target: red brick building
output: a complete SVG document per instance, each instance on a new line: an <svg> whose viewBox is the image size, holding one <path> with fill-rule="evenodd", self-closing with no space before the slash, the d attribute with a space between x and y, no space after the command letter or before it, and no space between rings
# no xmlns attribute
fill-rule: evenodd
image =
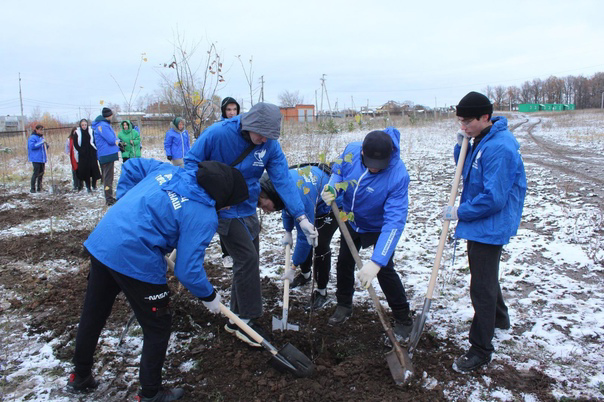
<svg viewBox="0 0 604 402"><path fill-rule="evenodd" d="M280 110L283 117L285 121L306 122L310 122L314 121L315 111L314 105L304 104L299 104L294 107L281 107Z"/></svg>

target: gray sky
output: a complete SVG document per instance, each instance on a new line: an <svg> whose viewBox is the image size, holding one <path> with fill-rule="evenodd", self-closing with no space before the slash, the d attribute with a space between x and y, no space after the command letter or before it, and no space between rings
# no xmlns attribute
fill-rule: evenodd
<svg viewBox="0 0 604 402"><path fill-rule="evenodd" d="M321 96L320 77L326 73L326 84L332 108L337 100L339 109L351 106L352 97L356 106L381 104L389 100L410 100L433 107L455 104L467 91L484 89L488 85L520 85L526 80L555 76L580 75L589 76L604 69L604 53L602 49L604 1L412 1L316 1L296 2L265 0L197 1L145 1L131 0L94 2L58 1L3 1L0 52L0 115L19 114L18 72L21 73L25 115L36 106L63 119L76 120L79 108L93 108L93 118L101 108L99 102L125 104L113 75L129 98L142 54L146 52L147 62L142 64L135 94L153 94L159 85L163 63L171 60L175 31L183 32L189 43L202 42L197 55L202 57L210 42L215 42L223 61L226 84L217 91L221 97L232 96L249 104L248 88L237 54L246 62L252 55L255 85L263 74L265 82L265 101L278 103L278 95L282 90L299 91L306 103L314 103L316 90Z"/></svg>

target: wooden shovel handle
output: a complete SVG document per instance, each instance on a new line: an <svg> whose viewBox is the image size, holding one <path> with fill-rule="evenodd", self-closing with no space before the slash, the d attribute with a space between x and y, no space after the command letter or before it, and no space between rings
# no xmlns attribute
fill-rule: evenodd
<svg viewBox="0 0 604 402"><path fill-rule="evenodd" d="M289 306L289 288L290 282L287 278L284 281L284 288L283 315L287 314ZM287 243L285 250L285 271L289 270L291 267L291 245Z"/></svg>
<svg viewBox="0 0 604 402"><path fill-rule="evenodd" d="M426 297L428 299L432 299L434 289L446 240L447 239L450 222L449 220L443 220L443 226L437 251L427 292ZM448 203L447 206L454 206L457 195L458 187L464 164L465 159L467 152L469 141L469 137L464 137L457 164L456 171Z"/></svg>
<svg viewBox="0 0 604 402"><path fill-rule="evenodd" d="M378 313L379 318L391 342L400 361L403 362L406 360L403 355L403 351L393 332L391 325L386 319L386 314L379 300L372 284L371 283L367 289ZM331 207L339 226L341 232L355 261L360 270L363 264L346 225L339 216L340 212L335 202L331 202Z"/></svg>

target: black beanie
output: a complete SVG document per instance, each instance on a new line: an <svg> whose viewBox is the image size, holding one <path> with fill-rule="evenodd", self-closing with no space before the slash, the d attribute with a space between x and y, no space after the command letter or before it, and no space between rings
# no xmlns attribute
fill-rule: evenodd
<svg viewBox="0 0 604 402"><path fill-rule="evenodd" d="M493 112L493 106L489 100L486 96L480 93L472 91L470 92L461 99L459 103L456 107L456 115L460 117L474 117L478 118L481 116L486 114L491 115Z"/></svg>
<svg viewBox="0 0 604 402"><path fill-rule="evenodd" d="M226 118L226 108L228 104L232 104L233 102L236 106L237 110L237 115L241 114L240 113L240 106L236 100L234 98L230 97L226 97L222 100L221 105L222 118Z"/></svg>
<svg viewBox="0 0 604 402"><path fill-rule="evenodd" d="M198 164L198 170L196 174L197 182L216 202L216 210L243 202L249 198L248 187L243 176L240 171L223 163L215 161L205 161Z"/></svg>
<svg viewBox="0 0 604 402"><path fill-rule="evenodd" d="M362 158L364 165L369 168L382 169L387 168L390 162L393 147L392 138L386 133L384 131L376 130L367 134L363 142L362 149L363 153Z"/></svg>
<svg viewBox="0 0 604 402"><path fill-rule="evenodd" d="M283 210L285 206L282 200L276 190L272 182L269 177L267 172L264 172L260 179L259 184L260 182L261 189L269 198L273 202L275 210L278 211Z"/></svg>
<svg viewBox="0 0 604 402"><path fill-rule="evenodd" d="M102 109L102 116L105 118L110 116L114 114L113 113L111 109L106 107L105 107L103 108Z"/></svg>

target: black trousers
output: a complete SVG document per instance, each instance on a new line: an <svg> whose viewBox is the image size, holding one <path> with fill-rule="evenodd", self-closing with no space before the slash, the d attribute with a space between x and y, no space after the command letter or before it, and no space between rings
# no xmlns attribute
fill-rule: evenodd
<svg viewBox="0 0 604 402"><path fill-rule="evenodd" d="M33 162L32 161L33 169L33 173L31 179L31 192L35 192L36 190L36 180L37 182L37 191L41 191L42 187L42 181L45 169L45 163Z"/></svg>
<svg viewBox="0 0 604 402"><path fill-rule="evenodd" d="M93 357L100 334L111 312L116 297L122 290L135 314L137 319L143 330L143 347L141 356L139 377L142 390L145 395L153 396L159 391L162 381L161 373L171 332L172 317L169 307L170 295L169 286L146 283L124 275L112 270L91 256L91 267L85 299L76 338L74 361L76 373L81 376L87 376L91 371L93 364Z"/></svg>
<svg viewBox="0 0 604 402"><path fill-rule="evenodd" d="M471 345L470 352L481 357L489 357L494 350L491 342L493 337L496 322L504 322L509 319L507 307L503 299L499 282L499 264L503 246L486 244L468 240L467 243L468 257L471 275L470 293L473 307L475 312L469 333L469 337Z"/></svg>
<svg viewBox="0 0 604 402"><path fill-rule="evenodd" d="M381 268L377 276L380 286L395 317L405 317L409 310L409 305L403 285L398 274L394 269L393 255L387 265ZM338 304L344 306L351 307L354 292L355 270L355 261L342 234L340 241L340 249L338 259L336 266L337 270L337 290L336 294ZM378 240L380 233L356 233L347 222L346 225L358 252L361 247L366 248L370 246L375 246Z"/></svg>
<svg viewBox="0 0 604 402"><path fill-rule="evenodd" d="M314 275L318 289L326 289L330 277L331 263L331 252L330 243L335 232L338 228L338 224L331 211L329 214L317 217L315 220L315 226L318 232L318 245L315 249L315 253L314 264L315 268ZM310 272L312 267L312 251L307 258L300 266L301 272L306 273Z"/></svg>

